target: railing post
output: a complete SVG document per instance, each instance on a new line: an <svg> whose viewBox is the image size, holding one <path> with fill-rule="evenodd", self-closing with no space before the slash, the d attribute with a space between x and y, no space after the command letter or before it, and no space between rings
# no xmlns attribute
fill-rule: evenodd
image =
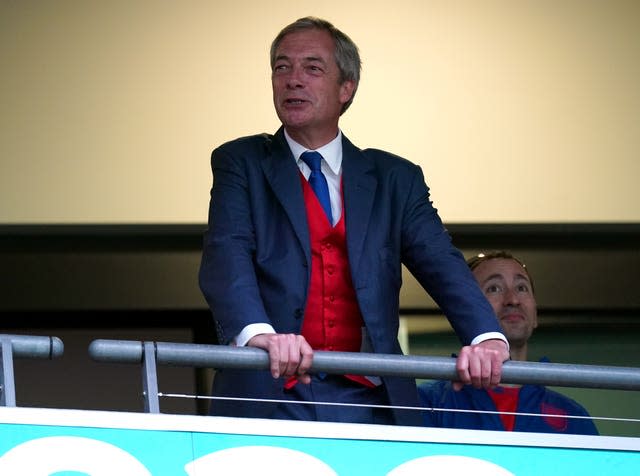
<svg viewBox="0 0 640 476"><path fill-rule="evenodd" d="M14 377L13 354L12 341L10 337L6 336L0 336L0 347L1 345L0 360L1 365L0 374L0 406L14 407L16 406L15 383Z"/></svg>
<svg viewBox="0 0 640 476"><path fill-rule="evenodd" d="M142 371L143 375L143 385L144 409L146 413L160 413L157 376L156 357L156 348L154 342L144 342L143 345Z"/></svg>
<svg viewBox="0 0 640 476"><path fill-rule="evenodd" d="M59 338L50 336L41 336L0 334L0 406L16 407L16 398L14 368L14 355L18 357L35 358L46 358L50 359L58 357L63 354L64 345Z"/></svg>

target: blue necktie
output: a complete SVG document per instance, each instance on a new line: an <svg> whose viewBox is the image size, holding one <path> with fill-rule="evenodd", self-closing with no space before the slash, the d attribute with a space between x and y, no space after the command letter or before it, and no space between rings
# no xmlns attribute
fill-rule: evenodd
<svg viewBox="0 0 640 476"><path fill-rule="evenodd" d="M308 181L315 193L319 201L325 212L330 223L333 225L330 199L327 181L321 170L322 155L320 153L313 151L306 151L301 155L301 159L310 167L311 171Z"/></svg>

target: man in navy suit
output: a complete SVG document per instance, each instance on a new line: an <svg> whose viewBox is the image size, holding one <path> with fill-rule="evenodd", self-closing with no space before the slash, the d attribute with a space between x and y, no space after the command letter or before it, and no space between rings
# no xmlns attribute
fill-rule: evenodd
<svg viewBox="0 0 640 476"><path fill-rule="evenodd" d="M419 167L404 159L380 150L356 148L338 128L339 117L351 104L359 82L361 64L358 49L348 37L325 20L309 17L297 20L280 32L271 45L272 89L275 109L283 126L273 135L263 134L238 139L219 146L212 154L213 185L199 283L210 306L220 343L261 348L269 353L270 371L221 369L215 373L213 395L224 399L214 400L210 410L215 415L414 425L422 425L421 413L392 407L419 406L414 378L309 375L314 350L361 351L389 354L402 353L397 339L401 267L404 263L446 315L464 345L456 362L460 383L486 388L499 384L502 362L508 359L508 346L493 312L458 250L454 246L429 198L429 191ZM334 402L348 405L338 406L261 402L256 399L298 402ZM309 150L321 154L320 169L306 163ZM320 191L313 176L321 179Z"/></svg>

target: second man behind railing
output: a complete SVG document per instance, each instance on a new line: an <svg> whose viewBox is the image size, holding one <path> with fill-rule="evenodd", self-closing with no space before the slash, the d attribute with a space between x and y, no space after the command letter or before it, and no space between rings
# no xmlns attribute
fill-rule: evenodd
<svg viewBox="0 0 640 476"><path fill-rule="evenodd" d="M578 434L599 434L587 411L580 404L565 396L540 385L505 385L490 389L478 389L470 386L454 389L452 383L447 381L420 384L419 391L422 404L436 410L425 413L425 425L430 426L464 429L476 429ZM528 342L534 330L538 326L537 305L535 298L533 278L524 263L507 251L494 251L477 255L468 261L470 267L493 308L509 341L513 360L527 361Z"/></svg>

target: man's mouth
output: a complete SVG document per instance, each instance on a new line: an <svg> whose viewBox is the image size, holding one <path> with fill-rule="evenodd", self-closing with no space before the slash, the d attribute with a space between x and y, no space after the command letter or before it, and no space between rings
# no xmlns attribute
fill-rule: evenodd
<svg viewBox="0 0 640 476"><path fill-rule="evenodd" d="M511 322L515 322L524 321L524 317L522 314L518 313L509 313L501 316L500 319L502 321Z"/></svg>
<svg viewBox="0 0 640 476"><path fill-rule="evenodd" d="M290 105L300 105L306 102L305 100L296 98L290 98L285 100L285 104Z"/></svg>

